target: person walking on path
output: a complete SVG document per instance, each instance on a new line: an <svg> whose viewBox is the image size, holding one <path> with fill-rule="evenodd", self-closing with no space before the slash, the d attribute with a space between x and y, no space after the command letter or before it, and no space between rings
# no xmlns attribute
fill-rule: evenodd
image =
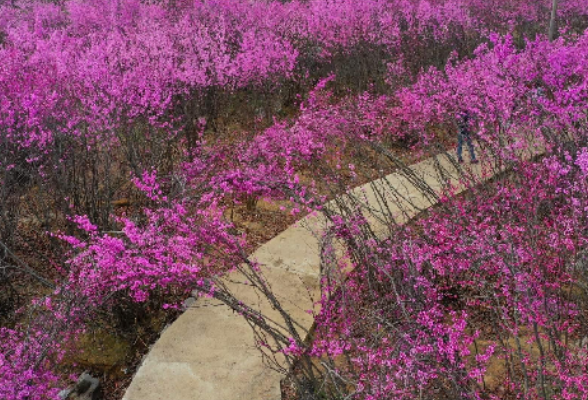
<svg viewBox="0 0 588 400"><path fill-rule="evenodd" d="M474 164L478 163L475 153L469 128L469 123L470 117L468 112L463 110L458 113L457 118L458 132L457 155L459 163L463 163L462 153L464 141L468 147L470 153L471 159L470 163Z"/></svg>

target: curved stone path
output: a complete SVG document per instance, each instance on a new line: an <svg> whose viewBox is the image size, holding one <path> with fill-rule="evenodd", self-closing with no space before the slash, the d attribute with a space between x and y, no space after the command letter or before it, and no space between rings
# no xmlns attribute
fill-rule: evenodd
<svg viewBox="0 0 588 400"><path fill-rule="evenodd" d="M265 365L259 350L255 348L253 331L244 319L217 301L200 298L169 327L163 333L143 362L122 400L280 400L280 374ZM263 273L282 304L305 329L309 330L313 323L313 315L306 310L313 310L313 298L318 299L320 257L317 236L325 226L325 218L320 215L304 218L262 246L251 256L262 265ZM376 230L385 226L384 215L394 215L396 223L404 223L421 211L437 203L433 196L425 196L418 182L425 182L439 194L451 184L454 195L464 190L466 185L460 183L456 166L446 154L428 159L355 189L351 192L360 198L368 220ZM228 275L227 281L240 300L255 307L265 315L276 315L271 305L251 288L238 282L242 277ZM491 165L465 165L462 176L482 181L493 175Z"/></svg>

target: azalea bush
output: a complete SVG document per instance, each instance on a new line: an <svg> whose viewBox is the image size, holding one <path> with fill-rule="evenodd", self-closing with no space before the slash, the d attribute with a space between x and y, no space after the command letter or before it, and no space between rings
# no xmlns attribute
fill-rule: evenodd
<svg viewBox="0 0 588 400"><path fill-rule="evenodd" d="M428 216L405 227L392 229L394 239L381 240L355 228L350 215L334 227L334 235L345 243L355 268L343 286L328 287L313 344L299 348L324 362L331 382L321 384L335 395L349 395L349 384L353 381L352 393L359 398L418 398L422 396L456 396L464 398L503 398L511 396L533 399L582 397L586 390L585 360L586 350L583 340L586 334L583 291L585 275L585 189L585 146L536 162L522 162L508 175L488 187L482 187L457 200L446 199ZM341 274L335 263L330 266L333 278Z"/></svg>
<svg viewBox="0 0 588 400"><path fill-rule="evenodd" d="M37 359L44 351L48 344L39 340L44 334L38 331L25 338L25 333L3 328L0 332L1 343L0 360L0 375L4 383L0 392L4 398L17 399L34 399L38 400L50 398L56 398L59 391L59 376L52 372L49 359L38 363Z"/></svg>

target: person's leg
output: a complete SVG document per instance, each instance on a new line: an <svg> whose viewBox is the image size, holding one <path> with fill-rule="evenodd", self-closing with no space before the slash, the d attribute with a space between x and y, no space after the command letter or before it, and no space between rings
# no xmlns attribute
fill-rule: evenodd
<svg viewBox="0 0 588 400"><path fill-rule="evenodd" d="M463 139L463 135L460 131L460 133L458 133L457 153L457 157L459 162L463 162L462 153L463 147L463 143L464 137Z"/></svg>
<svg viewBox="0 0 588 400"><path fill-rule="evenodd" d="M477 160L475 154L474 147L472 141L471 135L467 134L465 139L470 153L471 158L471 162L477 162Z"/></svg>

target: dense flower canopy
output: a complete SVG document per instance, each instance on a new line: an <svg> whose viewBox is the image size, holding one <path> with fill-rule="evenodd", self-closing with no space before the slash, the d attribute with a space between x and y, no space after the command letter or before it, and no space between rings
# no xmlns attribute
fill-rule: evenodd
<svg viewBox="0 0 588 400"><path fill-rule="evenodd" d="M121 295L142 304L154 294L197 290L214 297L223 289L214 285L216 278L247 261L247 239L227 217L228 205L262 197L292 202L292 213L318 210L330 196L351 188L358 174L354 164L343 164L348 154L365 150L368 167L382 174L377 164L373 149L400 148L420 157L445 151L457 111L468 111L482 155L510 168L510 177L455 201L442 197L442 206L406 228L390 227L394 240L356 237L366 224L359 213L332 216L332 233L341 240L355 268L343 289L325 286L314 344L286 341L280 351L291 357L348 357L335 373L357 399L414 399L444 390L448 397L479 399L510 395L528 399L566 399L587 397L586 349L577 344L586 335L580 299L571 295L587 279L583 270L572 266L586 248L588 63L588 1L561 0L558 15L561 36L553 42L545 38L551 1L413 0L297 0L288 2L240 0L59 0L17 0L0 5L0 214L0 243L4 246L23 229L21 213L45 217L41 232L47 240L56 240L42 297L35 299L30 314L0 329L0 399L14 400L54 398L66 379L56 367L63 353L57 344L81 330L94 309L111 306ZM255 130L226 139L212 129L232 105L227 99L246 99ZM498 360L508 364L504 386L494 387L484 381L487 367ZM116 213L113 202L123 194L133 198L135 207ZM520 158L522 149L542 147L545 155L537 161ZM497 323L493 332L478 322L491 315ZM530 346L513 346L510 339L523 337ZM295 109L288 118L277 118L287 105ZM344 85L360 81L355 92Z"/></svg>

